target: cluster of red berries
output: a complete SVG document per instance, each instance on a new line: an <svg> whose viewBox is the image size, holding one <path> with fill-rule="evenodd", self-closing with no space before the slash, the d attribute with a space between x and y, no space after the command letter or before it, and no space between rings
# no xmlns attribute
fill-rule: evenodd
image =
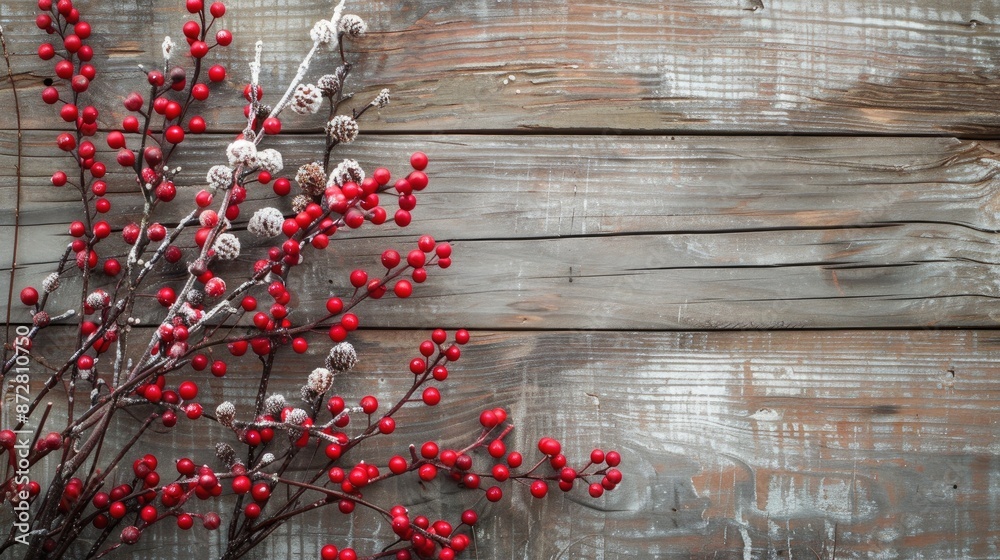
<svg viewBox="0 0 1000 560"><path fill-rule="evenodd" d="M70 0L38 0L38 27L62 39L61 52L49 42L37 49L43 61L60 57L54 73L68 85L47 87L41 96L47 104L61 103L60 118L76 127L57 136L55 145L72 156L80 173L54 172L52 185L78 187L84 199L84 217L68 226L72 240L59 269L40 286L23 288L19 299L32 312L34 328L21 345L28 351L36 333L50 324L46 297L58 288L65 262L75 262L89 287L79 306L80 346L50 380L49 389L69 374L78 388L90 384L90 408L64 430L37 438L26 461L30 466L57 450L93 451L80 440L105 436L94 430L120 407L149 413L145 426L108 462L81 479L79 468L54 475L47 495L38 480L4 480L0 501L27 502L35 508L37 538L28 553L58 557L68 553L76 537L91 526L100 532L91 554L104 555L121 545L136 544L148 528L167 519L186 531L198 520L208 531L221 527L223 515L195 512L194 501L232 500L230 551L237 557L257 543L255 532L288 519L287 512L308 501L303 494L326 496L309 507L333 504L346 516L361 506L385 517L398 541L377 557L453 559L468 548L480 514L469 508L453 519L431 519L397 503L385 509L366 500L368 490L389 477L412 476L422 484L443 481L494 503L503 498L508 481L523 484L534 498L544 498L553 485L566 492L583 486L596 499L622 482L619 453L594 449L585 465L572 468L558 441L545 436L537 444L542 457L532 464L504 441L514 427L505 408L492 406L480 412L478 434L462 447L447 447L432 438L377 465L363 456L359 447L371 438L395 435L405 405L437 407L443 400L442 386L472 335L466 330L434 329L402 366L403 396L391 399L373 393L353 398L333 390L333 375L349 370L358 359L347 339L361 324L355 307L367 299L409 298L434 267L449 268L453 247L426 234L405 250L385 249L373 267L352 269L347 275L348 294L330 295L320 316L306 317L296 306L288 274L312 253L326 249L337 231L357 229L365 224L409 226L419 193L428 186L428 156L415 151L402 177L380 166L366 177L358 164L348 159L326 180L325 164L308 163L296 178L303 191L292 203L292 213L265 207L248 222L247 231L277 240L236 285L225 282L242 247L231 227L254 184L267 185L281 198L292 193L292 180L275 176L282 166L280 153L255 152L259 143L283 129L277 110L263 105L264 88L247 84L243 91L248 126L227 149L230 166L215 166L208 174L209 187L194 194L194 210L175 227L156 221L153 211L178 197L169 160L188 135L206 131L206 121L190 111L226 79L226 68L215 64L203 72L203 62L211 50L231 44L231 32L214 28L226 11L224 3L184 0L192 19L182 27L192 64L145 72L149 93L130 92L122 101L127 114L106 139L119 165L132 171L146 208L142 219L121 225L127 261L103 249L103 275L128 277L99 287L88 281L99 265L98 244L115 239L111 223L98 217L110 211L105 164L96 159L97 108L81 102L97 72L91 64L90 29ZM111 487L107 480L153 421L174 429L182 415L193 421L205 418L230 428L244 451L220 442L214 451L222 469L181 457L170 480L152 453L133 459L131 479ZM311 336L323 331L334 344L324 367L312 371L297 407L280 395L267 395L268 377L276 358L287 347L299 355L309 351ZM243 415L231 402L218 403L213 414L203 409L199 382L247 368L243 355L263 364L257 403ZM140 355L125 346L129 317L139 295L154 299L167 313ZM189 252L185 284L157 285L145 294L147 273L181 262ZM0 448L13 466L18 459L16 432L1 430ZM319 551L321 559L356 560L357 551L328 544ZM339 38L365 26L358 16L347 16L349 25L337 31ZM298 451L312 446L322 466L296 459ZM116 534L119 542L102 551L99 546ZM163 52L169 61L175 46L166 39ZM291 478L291 472L312 472L312 478ZM102 358L118 346L118 359ZM349 65L343 60L340 87Z"/></svg>

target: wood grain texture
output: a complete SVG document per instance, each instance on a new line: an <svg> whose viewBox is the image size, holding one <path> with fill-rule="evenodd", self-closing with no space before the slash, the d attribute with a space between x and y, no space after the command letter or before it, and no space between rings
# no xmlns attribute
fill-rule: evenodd
<svg viewBox="0 0 1000 560"><path fill-rule="evenodd" d="M876 152L870 139L807 138L577 137L553 136L461 136L367 137L340 153L356 157L369 169L382 162L398 170L409 151L420 148L433 155L431 187L421 195L412 230L364 228L351 256L336 247L309 259L296 275L309 285L328 287L297 303L301 313L316 313L330 293L345 294L348 270L356 266L373 267L386 244L404 250L416 235L425 232L456 243L455 267L420 289L409 303L383 302L369 325L388 327L426 326L428 316L448 326L599 329L992 326L998 313L994 239L998 226L995 143L932 139L882 139ZM30 240L18 257L22 281L37 283L51 271L68 241L63 218L80 205L74 190L45 185L54 165L48 155L48 133L34 132L26 136L21 213L22 235ZM212 136L192 141L180 180L182 201L202 186L205 169L220 160L220 138ZM284 146L285 162L308 161L317 141L313 136L292 136ZM269 188L254 187L244 208L242 221L272 196ZM137 196L114 196L115 212L136 216ZM12 162L14 150L11 134L0 136L0 163ZM167 223L180 217L169 209L160 219ZM260 244L244 233L245 246ZM9 211L0 227L12 227ZM248 247L243 260L257 259ZM141 319L152 322L152 308ZM14 196L2 196L8 208Z"/></svg>
<svg viewBox="0 0 1000 560"><path fill-rule="evenodd" d="M543 434L560 437L570 457L584 457L597 441L622 452L625 483L602 500L556 493L525 512L526 491L488 511L499 516L476 529L479 558L815 558L838 558L995 558L1000 525L996 507L1000 439L993 406L1000 393L1000 336L994 331L926 331L605 333L477 331L442 388L445 402L436 408L418 408L379 452L389 456L429 430L442 433L441 441L455 446L474 430L479 409L492 403L508 408L519 426L508 443L529 451ZM409 376L404 365L426 333L411 331L360 332L355 340L362 360L355 372L338 378L336 390L350 401L371 393L386 402ZM355 529L357 547L387 545L386 529L378 523L361 521L349 528L337 512L307 519L271 541L255 558L312 557L324 541L344 542L345 531ZM209 410L224 399L246 406L253 400L253 358L232 359L227 377L205 381L198 398ZM225 435L200 421L154 437L150 448L170 453L196 446L195 461L212 462L210 444ZM421 511L442 514L466 508L470 497L443 486L445 495L407 483L393 489ZM272 383L273 391L295 396L305 374L320 361L326 346L318 340L306 356L283 355L286 367ZM171 558L191 542L178 543L171 529L136 547L151 559ZM67 352L56 329L46 336L48 358ZM201 531L190 534L206 547L218 542ZM185 371L170 383L203 375Z"/></svg>
<svg viewBox="0 0 1000 560"><path fill-rule="evenodd" d="M995 26L1000 20L1000 4L978 0L894 2L890 0L709 0L652 2L629 0L593 2L534 0L499 2L416 0L389 3L367 0L351 3L349 9L368 18L372 34L350 48L359 54L355 89L365 104L381 87L391 86L395 94L393 105L367 126L380 130L475 130L600 129L786 133L790 132L997 135L1000 118L995 100L999 87L994 62L1000 52ZM233 94L247 78L246 66L256 38L265 40L265 88L275 91L293 75L297 62L309 47L307 31L321 17L329 17L331 2L234 0L224 20L238 39L221 59L235 71L227 84L228 95L212 99L208 113L215 126L239 127L241 98ZM84 3L85 13L96 23L94 42L103 74L93 87L97 95L120 95L140 85L135 58L156 67L163 35L181 36L180 27L189 17L181 3L128 0ZM14 51L18 82L36 107L42 80L53 72L33 55L39 37L28 3L9 3L0 14L0 19ZM32 111L29 127L51 127L38 111ZM316 122L291 118L288 126L319 128ZM8 104L9 84L0 89L0 103ZM316 75L332 66L324 62L316 67Z"/></svg>

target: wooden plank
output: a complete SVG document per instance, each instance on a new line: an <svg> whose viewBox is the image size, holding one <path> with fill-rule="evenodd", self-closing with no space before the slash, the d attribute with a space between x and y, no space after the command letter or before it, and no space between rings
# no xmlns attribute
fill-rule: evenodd
<svg viewBox="0 0 1000 560"><path fill-rule="evenodd" d="M999 86L992 68L1000 49L993 27L1000 19L1000 8L993 2L958 0L946 4L922 0L902 6L890 0L850 0L832 3L820 0L672 0L655 3L627 0L592 2L538 0L498 3L409 0L386 5L368 0L351 3L349 9L369 19L370 38L350 47L358 53L358 76L352 88L365 103L382 87L394 88L393 106L365 125L374 130L522 130L555 129L786 133L790 132L997 135L1000 118L995 102ZM264 39L264 87L273 92L288 81L309 45L307 32L315 21L330 14L330 2L275 3L271 0L241 0L223 19L237 40L220 59L233 69L226 95L213 98L207 111L210 121L231 130L240 127L242 99L233 93L246 81L254 40ZM98 67L103 71L92 91L112 99L142 85L134 64L158 65L163 34L179 37L181 23L190 18L180 1L153 5L149 0L85 4L85 17L94 22ZM54 121L38 100L42 79L53 71L33 55L40 36L30 4L8 4L0 15L12 49L19 83L31 103L27 127L52 127ZM318 119L292 119L288 127L319 129ZM7 107L10 86L3 82L0 100ZM105 124L120 118L121 109L104 115ZM333 67L326 60L315 69L316 75Z"/></svg>
<svg viewBox="0 0 1000 560"><path fill-rule="evenodd" d="M369 324L387 327L424 326L429 315L451 326L522 328L682 329L836 327L993 326L996 318L993 235L998 227L995 143L932 139L885 139L874 152L868 140L852 138L690 138L616 137L613 145L600 138L550 137L441 136L433 137L367 137L343 154L355 155L368 167L384 162L397 170L411 149L432 153L432 186L421 196L412 231L364 228L352 257L334 248L299 271L304 282L344 294L348 269L358 266L373 267L386 244L405 249L419 233L456 242L456 267L434 280L406 305L387 302ZM21 215L25 245L18 258L25 282L38 282L53 268L66 244L65 221L78 203L72 190L44 186L52 167L46 133L27 134ZM205 169L220 159L219 137L193 141L181 180L180 201L188 200L200 186ZM316 138L295 136L285 149L286 162L305 161ZM242 218L266 202L271 189L254 187ZM299 303L299 310L311 314L329 293L322 291ZM115 211L134 215L136 198L114 197ZM12 136L0 144L0 163L11 160ZM2 225L13 225L8 211ZM113 188L127 188L120 178Z"/></svg>
<svg viewBox="0 0 1000 560"><path fill-rule="evenodd" d="M814 558L832 558L835 541L837 559L878 557L993 558L1000 529L998 472L1000 444L993 411L1000 392L1000 336L994 331L923 331L594 333L580 332L476 332L442 389L445 403L433 409L418 408L382 451L388 456L407 443L424 441L426 429L454 445L476 430L474 418L484 406L506 406L519 425L509 444L529 450L541 435L559 436L570 456L579 457L597 445L623 452L624 485L603 499L553 495L540 504L517 492L512 506L506 503L488 509L499 518L483 522L477 531L478 551L482 558ZM355 339L362 360L354 373L338 378L337 390L351 401L372 393L385 402L407 378L406 363L426 331L361 331ZM290 527L255 557L315 557L317 546L351 530L335 512ZM199 397L207 408L227 399L243 405L253 399L252 373L254 358L230 359L230 373L220 381L186 371L170 383L192 378L205 382ZM210 445L220 433L199 422L195 436L186 421L171 433L158 435L153 447L168 455L198 445L197 461L212 461ZM467 506L465 494L407 485L389 490L389 499L420 503L421 511L456 512ZM272 384L274 391L294 396L305 372L320 360L327 346L318 339L306 356L282 355L283 368ZM180 542L170 529L138 547L152 559L169 558L191 544L187 534ZM355 545L376 547L389 541L377 524L358 522ZM52 330L47 357L65 352L59 330ZM202 546L217 546L217 540L198 534Z"/></svg>

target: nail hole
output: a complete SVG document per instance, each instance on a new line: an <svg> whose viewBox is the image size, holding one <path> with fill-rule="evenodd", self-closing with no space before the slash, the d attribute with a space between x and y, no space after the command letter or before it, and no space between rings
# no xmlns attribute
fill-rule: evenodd
<svg viewBox="0 0 1000 560"><path fill-rule="evenodd" d="M50 78L46 78L43 80L43 84L46 86L50 86L53 84L53 80Z"/></svg>

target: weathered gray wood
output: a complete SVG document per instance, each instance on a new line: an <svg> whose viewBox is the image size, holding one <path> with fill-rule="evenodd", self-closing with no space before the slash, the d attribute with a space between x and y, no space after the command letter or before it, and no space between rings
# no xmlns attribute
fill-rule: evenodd
<svg viewBox="0 0 1000 560"><path fill-rule="evenodd" d="M905 7L889 0L852 0L834 3L818 0L673 0L655 3L626 0L591 2L533 0L510 3L413 0L384 4L368 0L350 3L349 10L367 17L372 34L350 48L360 52L356 90L365 103L383 86L395 90L393 105L367 126L379 130L585 129L786 132L839 132L996 135L1000 118L996 105L998 76L993 67L1000 47L993 27L1000 18L1000 5L973 0L909 2ZM309 40L307 30L320 18L329 16L332 2L274 2L270 0L235 0L223 21L236 35L236 43L218 57L233 69L227 95L211 100L210 122L239 127L241 98L234 92L246 81L254 40L265 40L264 87L273 93L292 76ZM94 22L100 75L92 90L99 96L117 96L142 86L142 76L134 70L137 61L157 67L163 34L181 38L180 27L189 18L181 2L128 1L82 3L83 15ZM50 63L41 63L33 53L44 36L34 27L33 2L7 3L0 18L13 52L19 83L33 104L28 126L52 128L52 120L37 110L42 79L52 74ZM318 128L315 121L290 119L288 126ZM10 87L4 82L0 100L7 107Z"/></svg>
<svg viewBox="0 0 1000 560"><path fill-rule="evenodd" d="M387 456L434 433L453 446L475 430L478 411L487 406L506 406L519 426L508 443L529 451L543 434L559 437L572 458L583 456L596 444L623 452L624 485L601 500L555 494L525 511L526 492L487 511L500 517L484 522L477 534L480 558L783 558L832 558L836 541L836 558L904 557L992 558L1000 521L996 516L997 486L992 482L1000 457L993 411L1000 384L1000 339L994 331L585 333L577 332L524 333L477 331L442 388L445 401L436 408L418 408L379 454ZM385 402L407 382L406 363L426 333L417 331L360 332L355 338L361 358L357 371L339 378L337 389L350 402L372 393ZM343 515L333 512L312 517L272 540L256 557L314 557L318 544L344 541ZM170 384L193 378L204 383L198 399L209 409L226 398L245 408L253 399L254 358L230 359L230 373L221 380L190 372L178 373ZM190 453L197 461L212 462L211 444L223 435L203 422L183 422L171 432L159 435L149 449L161 454L161 465L178 453ZM327 348L319 336L307 355L283 354L281 371L272 382L273 391L292 396ZM407 484L394 490L396 498L433 513L461 511L468 495ZM171 528L136 548L152 558L168 558L196 542L213 544L201 530L177 537ZM356 545L378 546L389 541L375 524L356 524ZM56 331L40 346L50 358L66 351Z"/></svg>
<svg viewBox="0 0 1000 560"><path fill-rule="evenodd" d="M407 304L383 303L368 325L426 326L426 316L453 326L521 328L720 328L993 326L997 312L993 236L997 227L994 144L943 139L885 139L875 152L869 140L825 138L689 138L616 137L613 144L599 138L446 136L406 138L369 137L341 153L358 157L368 168L384 162L398 171L410 150L421 148L432 154L431 187L421 195L412 230L364 228L352 258L336 247L296 272L305 281L344 294L348 271L355 266L376 267L377 255L388 245L404 250L420 232L456 242L455 268L438 275ZM27 134L19 258L24 281L37 283L51 271L69 239L64 225L79 203L73 190L45 185L53 164L47 154L47 132ZM185 210L207 167L221 156L219 137L192 141L176 206ZM291 137L285 152L290 167L309 158L313 137ZM268 187L253 187L242 219L272 195ZM298 303L302 311L316 310L330 293L320 289ZM112 197L116 212L134 216L136 197ZM11 161L12 137L7 134L0 160ZM179 217L181 210L167 210L165 222ZM247 247L244 265L258 257Z"/></svg>

